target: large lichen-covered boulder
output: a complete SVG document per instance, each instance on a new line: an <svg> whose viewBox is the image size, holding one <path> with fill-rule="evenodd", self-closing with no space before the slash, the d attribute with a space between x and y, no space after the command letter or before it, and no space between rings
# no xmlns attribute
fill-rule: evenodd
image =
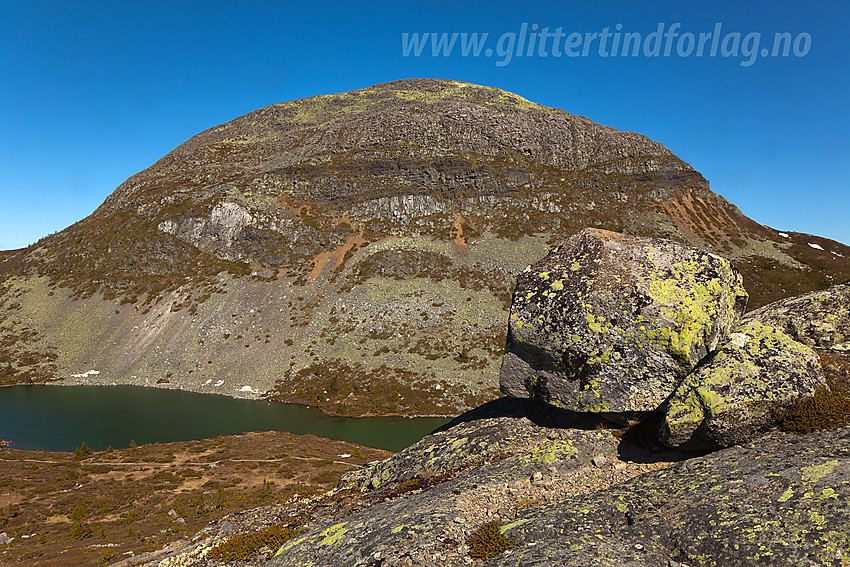
<svg viewBox="0 0 850 567"><path fill-rule="evenodd" d="M510 314L507 351L503 360L500 377L501 390L509 396L535 398L568 410L598 412L650 411L657 409L698 362L719 345L728 335L745 308L747 297L740 276L727 259L665 239L646 238L587 228L553 249L548 255L519 275Z"/></svg>
<svg viewBox="0 0 850 567"><path fill-rule="evenodd" d="M817 388L826 386L818 357L812 349L792 339L780 331L756 321L746 321L731 334L729 340L710 361L698 368L685 379L669 401L660 435L662 442L669 446L714 447L728 447L742 442L774 425L778 413L800 399L812 396Z"/></svg>
<svg viewBox="0 0 850 567"><path fill-rule="evenodd" d="M826 348L845 351L850 351L850 280L824 290L812 292L779 301L765 306L746 315L746 319L759 321L765 324L778 328L796 340L813 347Z"/></svg>

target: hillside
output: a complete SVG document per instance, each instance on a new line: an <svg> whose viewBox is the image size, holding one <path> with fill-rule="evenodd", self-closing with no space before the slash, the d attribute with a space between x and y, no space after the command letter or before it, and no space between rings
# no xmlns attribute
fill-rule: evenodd
<svg viewBox="0 0 850 567"><path fill-rule="evenodd" d="M311 404L331 413L357 415L381 413L453 415L496 396L513 277L557 242L586 226L676 240L724 255L743 273L751 308L850 279L850 247L819 237L778 231L756 223L714 192L700 174L665 147L638 134L619 131L500 90L452 81L411 79L269 106L198 134L147 169L129 178L88 218L23 250L0 253L0 383L61 380L67 383L130 383Z"/></svg>

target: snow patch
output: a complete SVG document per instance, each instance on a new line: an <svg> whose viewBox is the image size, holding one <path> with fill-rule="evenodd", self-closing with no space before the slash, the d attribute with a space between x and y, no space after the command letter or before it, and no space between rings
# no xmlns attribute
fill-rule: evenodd
<svg viewBox="0 0 850 567"><path fill-rule="evenodd" d="M209 379L204 382L204 385L209 385L212 381L212 379Z"/></svg>
<svg viewBox="0 0 850 567"><path fill-rule="evenodd" d="M777 234L781 237L785 238L789 238L790 237L789 234L781 232L780 232Z"/></svg>
<svg viewBox="0 0 850 567"><path fill-rule="evenodd" d="M349 454L339 454L338 456L341 458L349 458L353 455Z"/></svg>
<svg viewBox="0 0 850 567"><path fill-rule="evenodd" d="M216 387L218 387L224 384L224 380L219 380L213 385Z"/></svg>
<svg viewBox="0 0 850 567"><path fill-rule="evenodd" d="M87 377L99 375L102 372L95 370L89 370L81 374L74 374L70 377L77 378L87 378Z"/></svg>
<svg viewBox="0 0 850 567"><path fill-rule="evenodd" d="M256 393L256 389L255 391L251 386L247 385L243 385L241 389L239 391L243 392Z"/></svg>
<svg viewBox="0 0 850 567"><path fill-rule="evenodd" d="M817 244L812 243L808 243L808 247L809 246L812 248L820 250L824 250L824 248Z"/></svg>

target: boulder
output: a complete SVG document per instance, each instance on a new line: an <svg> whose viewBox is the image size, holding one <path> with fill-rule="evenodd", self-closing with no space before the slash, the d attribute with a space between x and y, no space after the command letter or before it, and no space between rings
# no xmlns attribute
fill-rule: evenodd
<svg viewBox="0 0 850 567"><path fill-rule="evenodd" d="M810 348L792 339L780 331L754 320L742 323L711 360L698 368L685 379L669 401L660 435L662 442L669 446L689 446L695 448L727 447L743 442L774 425L778 413L800 399L812 396L817 388L827 386L817 354Z"/></svg>
<svg viewBox="0 0 850 567"><path fill-rule="evenodd" d="M592 412L655 411L704 357L724 341L746 307L747 296L740 275L727 260L713 254L664 239L646 238L587 228L562 243L519 276L510 313L508 343L500 374L501 390L509 396L538 399L564 409Z"/></svg>
<svg viewBox="0 0 850 567"><path fill-rule="evenodd" d="M850 352L850 280L824 290L812 292L779 301L765 306L746 315L746 320L754 320L781 330L794 339L810 346Z"/></svg>
<svg viewBox="0 0 850 567"><path fill-rule="evenodd" d="M385 461L376 462L344 476L340 481L339 488L351 490L390 488L415 478L425 480L429 477L443 475L449 472L462 470L488 459L497 459L516 450L520 447L526 448L540 445L548 441L545 428L539 427L527 419L500 417L460 424L445 431L439 431L428 436Z"/></svg>

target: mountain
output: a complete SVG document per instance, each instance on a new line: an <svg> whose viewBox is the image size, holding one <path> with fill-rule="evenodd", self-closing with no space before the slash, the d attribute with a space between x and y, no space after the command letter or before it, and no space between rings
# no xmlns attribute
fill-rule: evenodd
<svg viewBox="0 0 850 567"><path fill-rule="evenodd" d="M556 243L583 228L598 226L625 233L673 239L724 255L743 273L751 308L850 279L850 247L820 237L778 231L755 222L710 189L704 177L662 145L636 133L622 132L500 90L455 81L410 79L269 106L198 134L145 170L127 179L91 216L27 248L0 255L0 382L130 383L309 404L336 414L454 414L496 397L513 277Z"/></svg>

